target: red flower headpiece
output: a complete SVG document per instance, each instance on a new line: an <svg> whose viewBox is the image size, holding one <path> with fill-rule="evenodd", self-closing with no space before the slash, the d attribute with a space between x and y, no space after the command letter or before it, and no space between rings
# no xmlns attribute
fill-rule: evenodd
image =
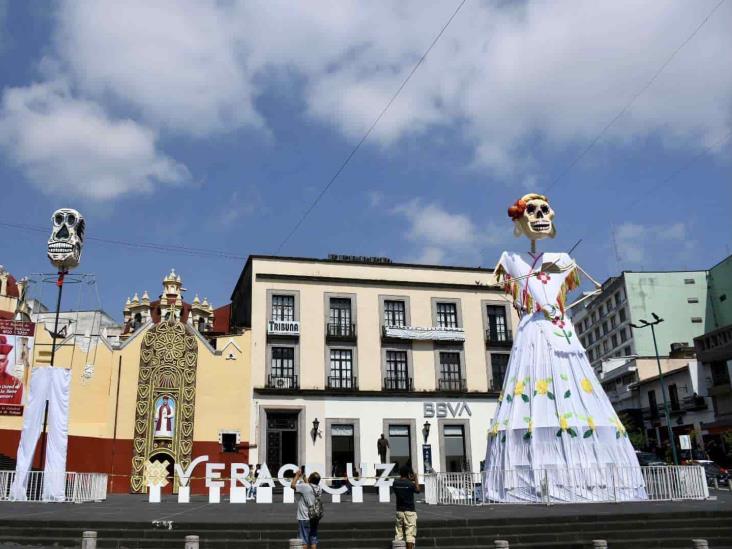
<svg viewBox="0 0 732 549"><path fill-rule="evenodd" d="M515 202L515 204L508 208L508 216L514 221L522 217L527 206L523 200L520 199Z"/></svg>

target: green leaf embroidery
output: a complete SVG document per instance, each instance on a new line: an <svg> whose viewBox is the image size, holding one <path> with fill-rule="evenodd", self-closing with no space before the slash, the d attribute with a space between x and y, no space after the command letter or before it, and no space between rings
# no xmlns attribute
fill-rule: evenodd
<svg viewBox="0 0 732 549"><path fill-rule="evenodd" d="M568 381L569 379L569 378L566 374L562 373L561 375L560 373L560 378L565 381Z"/></svg>
<svg viewBox="0 0 732 549"><path fill-rule="evenodd" d="M620 437L620 432L618 431L616 431L616 439L619 439Z"/></svg>
<svg viewBox="0 0 732 549"><path fill-rule="evenodd" d="M576 431L572 428L571 427L567 429L568 435L569 433L572 437L576 437L577 435Z"/></svg>
<svg viewBox="0 0 732 549"><path fill-rule="evenodd" d="M506 397L506 399L508 402L512 402L513 398L512 395L508 394Z"/></svg>
<svg viewBox="0 0 732 549"><path fill-rule="evenodd" d="M535 390L533 393L534 397L535 396L537 395L537 391Z"/></svg>
<svg viewBox="0 0 732 549"><path fill-rule="evenodd" d="M527 422L531 421L531 418L528 416L524 416L523 420Z"/></svg>
<svg viewBox="0 0 732 549"><path fill-rule="evenodd" d="M556 434L557 437L561 437L562 431L563 430L559 429Z"/></svg>
<svg viewBox="0 0 732 549"><path fill-rule="evenodd" d="M586 431L583 437L584 439L592 437L593 431L594 430L590 429Z"/></svg>
<svg viewBox="0 0 732 549"><path fill-rule="evenodd" d="M552 392L548 392L547 395L550 400L555 400L555 397L553 393Z"/></svg>
<svg viewBox="0 0 732 549"><path fill-rule="evenodd" d="M567 389L569 390L565 391L564 396L565 399L570 398L571 394L571 390Z"/></svg>
<svg viewBox="0 0 732 549"><path fill-rule="evenodd" d="M527 403L529 402L529 397L527 395L523 394L522 393L521 397L524 402Z"/></svg>
<svg viewBox="0 0 732 549"><path fill-rule="evenodd" d="M506 438L505 431L501 438L501 442L505 442Z"/></svg>
<svg viewBox="0 0 732 549"><path fill-rule="evenodd" d="M528 431L522 436L523 440L529 440L531 437L531 433L532 432Z"/></svg>

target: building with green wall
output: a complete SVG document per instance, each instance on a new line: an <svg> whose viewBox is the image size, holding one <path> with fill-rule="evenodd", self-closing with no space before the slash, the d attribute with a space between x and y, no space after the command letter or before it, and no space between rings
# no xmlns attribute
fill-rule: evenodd
<svg viewBox="0 0 732 549"><path fill-rule="evenodd" d="M610 278L602 286L601 293L582 304L572 317L575 328L593 366L598 371L603 360L626 356L656 356L650 329L633 329L631 323L639 324L640 319L652 320L651 313L655 313L665 321L656 327L658 351L661 356L669 356L672 344L693 345L694 338L708 331L709 320L707 314L709 294L706 271L637 272L625 271L619 276Z"/></svg>

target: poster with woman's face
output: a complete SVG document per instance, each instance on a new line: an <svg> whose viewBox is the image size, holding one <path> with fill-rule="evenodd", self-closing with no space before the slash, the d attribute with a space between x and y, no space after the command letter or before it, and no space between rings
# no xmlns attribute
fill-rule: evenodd
<svg viewBox="0 0 732 549"><path fill-rule="evenodd" d="M29 322L6 320L0 320L0 415L22 415L22 407L24 403L24 388L27 384L30 372L33 347L33 340L35 325Z"/></svg>
<svg viewBox="0 0 732 549"><path fill-rule="evenodd" d="M153 419L154 425L154 436L162 438L173 437L175 426L175 417L176 409L175 400L170 396L164 395L157 398L155 402Z"/></svg>

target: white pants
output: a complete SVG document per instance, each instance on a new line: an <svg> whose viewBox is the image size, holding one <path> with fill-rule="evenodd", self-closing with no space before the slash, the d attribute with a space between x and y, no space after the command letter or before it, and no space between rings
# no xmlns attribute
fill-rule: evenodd
<svg viewBox="0 0 732 549"><path fill-rule="evenodd" d="M46 501L65 501L65 484L68 435L68 412L71 371L66 369L49 367L41 367L33 370L29 390L29 399L24 411L24 421L16 461L16 473L10 492L10 499L22 501L27 499L28 472L31 467L36 447L42 428L46 401L48 401L48 428L42 499Z"/></svg>

